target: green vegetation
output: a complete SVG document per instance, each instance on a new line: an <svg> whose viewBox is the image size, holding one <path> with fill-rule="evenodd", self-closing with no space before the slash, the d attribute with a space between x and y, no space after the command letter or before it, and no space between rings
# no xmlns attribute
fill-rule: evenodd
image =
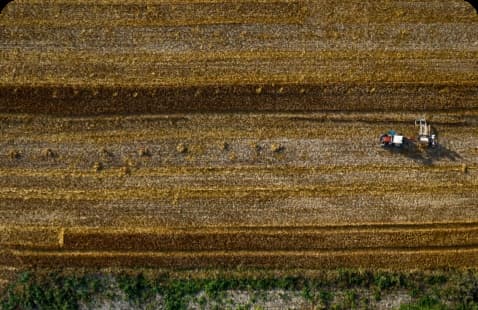
<svg viewBox="0 0 478 310"><path fill-rule="evenodd" d="M29 272L20 273L16 283L11 284L1 302L1 309L78 309L80 301L85 301L92 295L98 294L104 290L107 281L107 277L100 275L86 275L78 277L76 276L63 276L58 273L50 273L46 275L42 275Z"/></svg>
<svg viewBox="0 0 478 310"><path fill-rule="evenodd" d="M111 301L119 299L134 305L157 307L158 303L166 309L185 309L191 303L203 309L228 308L252 309L261 307L261 301L267 300L267 292L279 291L283 301L290 301L291 294L302 299L305 303L315 306L319 309L364 309L369 308L382 297L399 292L409 294L411 302L400 305L400 309L445 309L449 308L462 309L478 309L478 271L474 270L459 271L455 270L406 273L341 269L337 271L318 271L311 275L276 275L264 272L259 272L253 276L247 273L230 274L226 272L204 277L174 276L167 273L155 274L139 272L114 274L88 273L81 275L73 275L60 271L47 273L40 271L23 272L6 290L1 300L1 309L78 309L81 304L88 306L96 300ZM236 304L230 292L247 292L250 300L245 304Z"/></svg>
<svg viewBox="0 0 478 310"><path fill-rule="evenodd" d="M135 276L133 276L122 274L117 277L118 286L124 293L129 301L131 301L135 303L139 303L147 299L151 298L155 295L160 292L159 290L160 286L149 280L141 273L140 273Z"/></svg>

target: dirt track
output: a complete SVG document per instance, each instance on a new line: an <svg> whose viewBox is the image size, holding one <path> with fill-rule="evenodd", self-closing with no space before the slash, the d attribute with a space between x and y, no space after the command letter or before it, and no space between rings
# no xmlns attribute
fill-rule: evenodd
<svg viewBox="0 0 478 310"><path fill-rule="evenodd" d="M176 268L258 266L277 268L365 267L412 268L478 266L478 31L478 16L465 1L344 1L201 1L154 1L145 3L108 0L92 6L92 1L16 1L7 6L0 17L0 95L0 264L0 278L23 266L148 266ZM412 138L418 133L412 122L418 117L428 117L440 142L436 149L419 148L385 149L377 145L380 134L392 128Z"/></svg>

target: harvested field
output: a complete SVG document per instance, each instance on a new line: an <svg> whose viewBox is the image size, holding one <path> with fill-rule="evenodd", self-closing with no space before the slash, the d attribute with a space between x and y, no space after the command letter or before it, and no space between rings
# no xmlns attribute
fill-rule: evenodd
<svg viewBox="0 0 478 310"><path fill-rule="evenodd" d="M402 112L397 120L391 119L385 124L376 113L350 114L225 114L66 118L3 115L4 124L1 145L4 150L19 149L20 158L11 158L7 153L0 155L0 209L4 234L0 240L11 258L25 266L54 264L106 266L110 264L124 266L143 265L179 268L245 265L278 268L283 261L284 268L355 267L383 267L438 266L474 266L478 244L477 161L473 147L476 142L476 116L473 112L434 113L440 133L440 147L432 150L411 149L388 150L376 145L377 135L391 124L411 134L417 129L403 120L413 115ZM343 143L343 137L357 135L354 145ZM188 148L183 154L176 149L181 142ZM283 146L280 151L270 148L273 143ZM101 163L101 169L94 169L95 163Z"/></svg>
<svg viewBox="0 0 478 310"><path fill-rule="evenodd" d="M0 113L40 113L58 115L146 114L184 112L291 111L371 111L387 107L387 111L477 110L478 48L477 18L473 7L463 0L446 1L437 0L396 2L392 1L314 1L292 0L242 1L135 1L121 2L110 0L100 2L84 1L34 1L17 0L5 8L0 19L1 54L0 101Z"/></svg>
<svg viewBox="0 0 478 310"><path fill-rule="evenodd" d="M478 15L466 1L313 1L275 0L253 1L162 1L16 0L5 7L0 16L0 109L0 285L15 268L44 267L156 267L176 269L250 267L318 269L344 267L405 269L478 266ZM418 132L413 120L426 116L440 142L434 149L425 147L381 148L377 137L392 128L411 138Z"/></svg>

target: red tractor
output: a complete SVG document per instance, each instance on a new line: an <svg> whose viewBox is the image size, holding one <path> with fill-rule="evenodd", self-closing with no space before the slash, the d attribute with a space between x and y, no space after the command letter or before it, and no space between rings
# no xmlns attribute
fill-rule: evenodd
<svg viewBox="0 0 478 310"><path fill-rule="evenodd" d="M408 142L407 141L407 137L406 139L403 135L398 135L395 130L390 130L389 132L380 136L380 144L385 147L388 146L402 147L404 143Z"/></svg>

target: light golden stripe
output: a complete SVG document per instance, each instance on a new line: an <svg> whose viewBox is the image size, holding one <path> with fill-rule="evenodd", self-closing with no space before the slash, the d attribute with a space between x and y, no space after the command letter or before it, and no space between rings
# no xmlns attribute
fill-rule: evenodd
<svg viewBox="0 0 478 310"><path fill-rule="evenodd" d="M215 167L193 167L177 166L143 168L135 169L133 175L138 176L146 177L196 175L216 175L220 176L234 174L267 174L293 176L296 174L301 174L313 175L327 173L361 172L404 171L416 171L437 173L452 172L462 172L463 165L408 165L392 166L371 164L369 165L358 165L346 166L336 165L309 167L289 166L243 166L223 167L219 166ZM40 168L31 169L15 168L5 168L0 168L0 176L17 177L41 177L39 176L54 177L68 176L75 177L94 177L101 178L118 176L119 169L107 169L99 173L91 170L60 169ZM478 170L478 165L468 165L466 169L473 170Z"/></svg>
<svg viewBox="0 0 478 310"><path fill-rule="evenodd" d="M190 199L223 198L237 199L257 197L264 198L321 197L337 197L361 194L370 196L383 195L393 189L394 194L416 192L424 194L431 194L448 192L456 194L474 193L478 187L478 179L473 182L458 185L454 182L434 184L407 184L406 186L401 183L385 183L335 186L329 184L312 186L259 186L255 187L239 186L227 186L219 185L215 187L200 187L142 188L115 190L104 190L98 189L84 190L44 189L29 189L10 187L0 188L0 199L14 199L20 197L24 199L78 200L93 201L104 200L111 201L129 199L153 200L162 199Z"/></svg>

